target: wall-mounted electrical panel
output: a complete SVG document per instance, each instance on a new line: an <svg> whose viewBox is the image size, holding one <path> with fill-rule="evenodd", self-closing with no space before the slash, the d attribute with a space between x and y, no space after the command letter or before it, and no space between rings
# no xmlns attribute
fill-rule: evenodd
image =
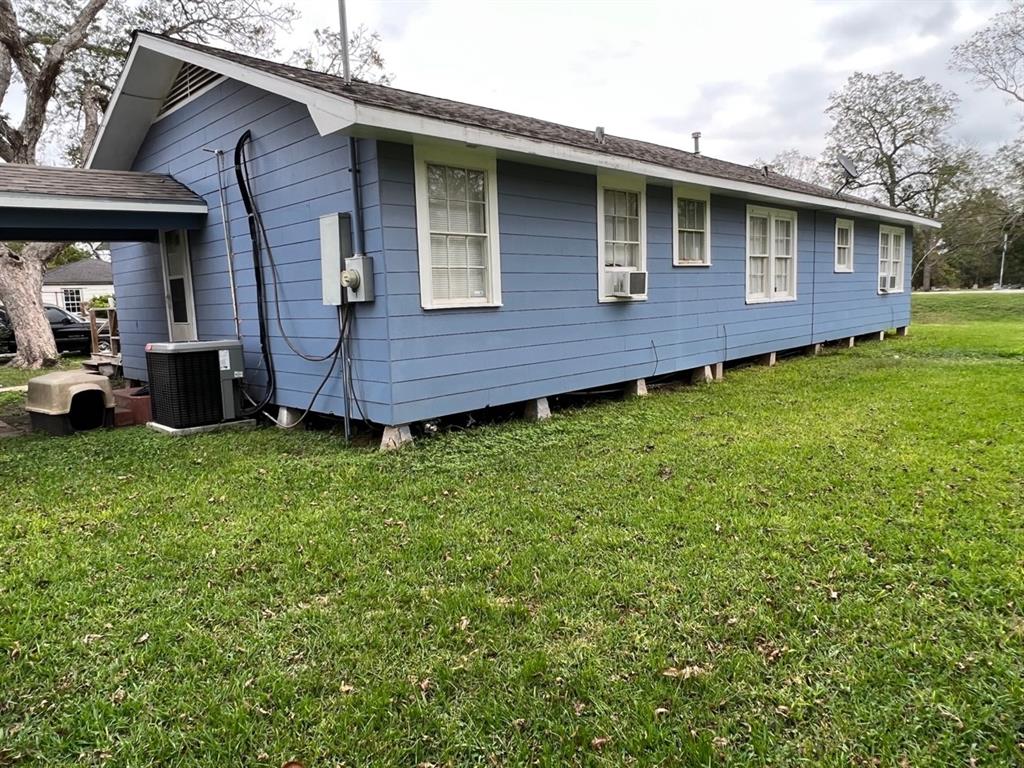
<svg viewBox="0 0 1024 768"><path fill-rule="evenodd" d="M320 234L323 304L337 306L343 302L343 287L341 281L344 261L353 256L351 217L349 213L334 213L320 217Z"/></svg>

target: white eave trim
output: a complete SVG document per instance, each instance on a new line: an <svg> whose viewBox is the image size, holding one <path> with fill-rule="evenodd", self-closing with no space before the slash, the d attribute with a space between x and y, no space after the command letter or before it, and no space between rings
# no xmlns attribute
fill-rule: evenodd
<svg viewBox="0 0 1024 768"><path fill-rule="evenodd" d="M205 214L209 211L205 202L179 203L139 200L118 200L102 198L42 194L0 193L0 208L23 208L61 210L87 210L94 211Z"/></svg>
<svg viewBox="0 0 1024 768"><path fill-rule="evenodd" d="M857 203L676 169L605 153L375 106L359 104L350 99L211 54L195 50L168 40L139 33L125 69L112 98L88 162L90 167L125 82L137 48L143 48L196 65L306 105L320 135L363 128L412 137L424 137L491 148L516 154L643 176L653 180L693 184L736 193L762 201L815 207L852 215L928 228L938 228L942 225L934 220L908 213L884 210L865 203Z"/></svg>
<svg viewBox="0 0 1024 768"><path fill-rule="evenodd" d="M540 157L646 177L650 179L705 186L715 190L723 190L766 201L823 208L836 212L930 228L938 228L942 225L934 220L912 214L881 209L870 205L786 190L748 182L675 169L656 164L578 147L523 137L483 128L431 118L373 106L354 104L354 115L350 123L335 123L332 130L349 130L356 127L362 127L406 133L473 145L486 146L522 155Z"/></svg>

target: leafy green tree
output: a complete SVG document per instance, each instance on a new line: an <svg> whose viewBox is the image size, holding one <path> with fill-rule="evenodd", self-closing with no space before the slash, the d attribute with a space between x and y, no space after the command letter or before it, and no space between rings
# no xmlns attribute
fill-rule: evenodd
<svg viewBox="0 0 1024 768"><path fill-rule="evenodd" d="M933 218L963 195L965 174L977 157L972 151L955 145L949 137L949 129L955 120L958 97L938 84L919 78L909 79L895 72L872 74L855 72L842 89L830 95L825 113L833 120L827 136L826 157L834 161L840 153L852 157L860 173L850 186L850 190L858 190L879 202ZM914 248L919 253L920 279L923 287L930 288L932 270L941 252L939 234L930 230L918 234Z"/></svg>

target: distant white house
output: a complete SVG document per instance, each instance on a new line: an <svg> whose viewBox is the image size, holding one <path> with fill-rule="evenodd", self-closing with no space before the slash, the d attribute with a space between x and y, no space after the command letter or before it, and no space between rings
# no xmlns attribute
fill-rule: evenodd
<svg viewBox="0 0 1024 768"><path fill-rule="evenodd" d="M75 314L84 314L85 306L95 297L114 294L111 265L109 262L93 258L88 258L60 266L47 271L43 279L42 299L44 304L55 305Z"/></svg>

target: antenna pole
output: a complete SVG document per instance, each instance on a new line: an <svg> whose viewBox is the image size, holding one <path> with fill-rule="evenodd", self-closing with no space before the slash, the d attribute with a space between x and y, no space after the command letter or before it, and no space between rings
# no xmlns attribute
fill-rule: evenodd
<svg viewBox="0 0 1024 768"><path fill-rule="evenodd" d="M341 44L343 71L343 79L346 85L351 82L351 76L349 52L349 41L345 0L338 0Z"/></svg>
<svg viewBox="0 0 1024 768"><path fill-rule="evenodd" d="M1000 266L998 286L1001 290L1003 287L1003 282L1005 262L1008 242L1008 232L1004 230L1001 261Z"/></svg>

